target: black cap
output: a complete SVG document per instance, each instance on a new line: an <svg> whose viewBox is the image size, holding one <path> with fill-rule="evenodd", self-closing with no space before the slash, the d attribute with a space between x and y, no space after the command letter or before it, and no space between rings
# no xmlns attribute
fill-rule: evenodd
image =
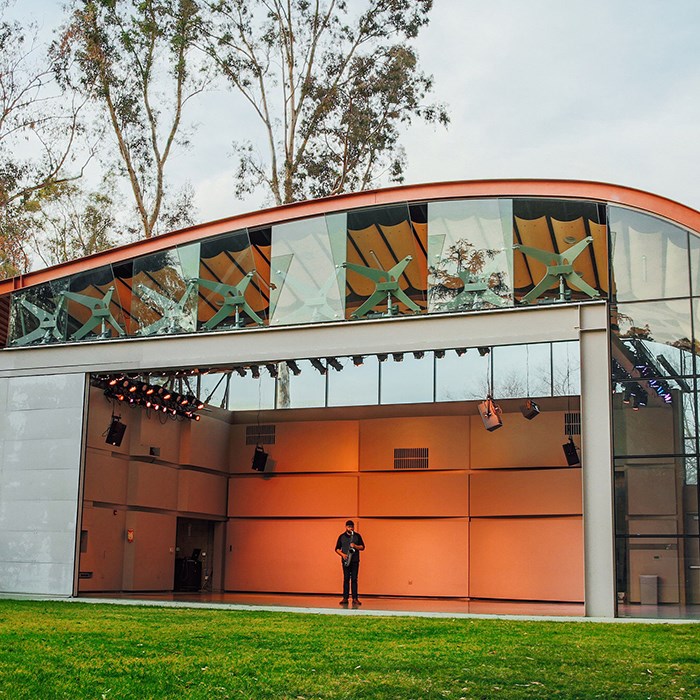
<svg viewBox="0 0 700 700"><path fill-rule="evenodd" d="M347 526L354 527L354 522L351 520L347 520L345 524Z"/></svg>

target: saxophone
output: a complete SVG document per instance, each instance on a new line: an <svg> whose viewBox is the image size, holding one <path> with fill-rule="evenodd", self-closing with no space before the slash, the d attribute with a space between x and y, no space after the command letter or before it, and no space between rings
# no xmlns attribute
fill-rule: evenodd
<svg viewBox="0 0 700 700"><path fill-rule="evenodd" d="M347 557L342 564L346 567L349 567L355 552L354 548L350 546L353 542L354 535L354 531L351 531L350 541L348 546L348 550Z"/></svg>

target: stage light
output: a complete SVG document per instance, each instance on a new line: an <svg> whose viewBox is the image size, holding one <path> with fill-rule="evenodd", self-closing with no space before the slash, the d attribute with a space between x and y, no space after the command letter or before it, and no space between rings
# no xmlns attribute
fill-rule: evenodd
<svg viewBox="0 0 700 700"><path fill-rule="evenodd" d="M250 369L251 374L254 379L258 379L260 378L260 374L259 367L256 365L251 365L249 369Z"/></svg>
<svg viewBox="0 0 700 700"><path fill-rule="evenodd" d="M485 429L490 432L502 427L501 408L495 404L490 396L487 396L485 401L481 402L478 406L478 410L481 416Z"/></svg>
<svg viewBox="0 0 700 700"><path fill-rule="evenodd" d="M540 411L539 407L534 400L528 399L524 404L520 406L520 410L522 414L527 420L531 420L538 415L539 415Z"/></svg>
<svg viewBox="0 0 700 700"><path fill-rule="evenodd" d="M314 359L310 359L310 362L315 369L317 369L321 375L325 375L327 372L327 367L323 365L322 361L316 358L312 358Z"/></svg>
<svg viewBox="0 0 700 700"><path fill-rule="evenodd" d="M440 359L444 358L445 356L445 350L435 350L434 353L435 358Z"/></svg>
<svg viewBox="0 0 700 700"><path fill-rule="evenodd" d="M488 355L490 352L490 348L488 347L479 347L478 350L479 355L483 357L484 356Z"/></svg>
<svg viewBox="0 0 700 700"><path fill-rule="evenodd" d="M424 355L424 351L414 351L413 354L414 358L418 360L423 359Z"/></svg>
<svg viewBox="0 0 700 700"><path fill-rule="evenodd" d="M388 355L384 353L382 354L378 354L377 356L378 360L380 363L384 362L388 359Z"/></svg>
<svg viewBox="0 0 700 700"><path fill-rule="evenodd" d="M326 358L326 360L327 364L331 366L334 370L339 372L343 370L343 365L335 358Z"/></svg>
<svg viewBox="0 0 700 700"><path fill-rule="evenodd" d="M404 357L403 353L392 353L392 359L396 362L402 362Z"/></svg>
<svg viewBox="0 0 700 700"><path fill-rule="evenodd" d="M353 355L352 358L353 363L355 366L359 366L363 365L364 359L362 355Z"/></svg>
<svg viewBox="0 0 700 700"><path fill-rule="evenodd" d="M239 366L235 366L234 365L233 370L234 371L242 377L246 377L246 372L244 367Z"/></svg>
<svg viewBox="0 0 700 700"><path fill-rule="evenodd" d="M455 353L460 357L467 353L467 348L456 348L455 351Z"/></svg>
<svg viewBox="0 0 700 700"><path fill-rule="evenodd" d="M630 387L626 387L623 394L623 399L622 399L624 404L630 404L632 397L632 390Z"/></svg>
<svg viewBox="0 0 700 700"><path fill-rule="evenodd" d="M137 386L135 385L131 385L128 390L131 394L132 393L136 392L137 388Z"/></svg>
<svg viewBox="0 0 700 700"><path fill-rule="evenodd" d="M300 375L301 371L301 370L295 361L291 360L287 360L286 363L290 371L296 376Z"/></svg>

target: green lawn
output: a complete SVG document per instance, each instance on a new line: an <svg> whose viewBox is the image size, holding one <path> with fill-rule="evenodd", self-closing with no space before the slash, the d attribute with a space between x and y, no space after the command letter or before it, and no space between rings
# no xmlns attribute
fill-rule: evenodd
<svg viewBox="0 0 700 700"><path fill-rule="evenodd" d="M113 700L124 698L269 698L298 700L316 698L449 698L670 698L700 698L700 625L630 624L346 616L0 600L0 698L43 700L88 698Z"/></svg>

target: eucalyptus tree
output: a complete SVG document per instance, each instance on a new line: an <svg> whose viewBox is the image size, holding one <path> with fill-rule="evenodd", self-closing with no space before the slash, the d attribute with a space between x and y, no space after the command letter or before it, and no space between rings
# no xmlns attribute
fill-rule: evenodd
<svg viewBox="0 0 700 700"><path fill-rule="evenodd" d="M187 144L183 118L187 104L206 87L209 79L194 47L194 40L199 26L196 0L73 0L68 20L53 48L53 56L61 62L60 78L92 101L106 118L113 140L117 173L125 178L133 197L142 235L147 238L157 234L164 209L167 204L166 169L175 147Z"/></svg>
<svg viewBox="0 0 700 700"><path fill-rule="evenodd" d="M199 0L202 8L203 46L231 87L244 97L264 131L264 153L259 153L248 138L235 144L240 159L236 192L241 195L263 184L276 204L367 188L385 180L402 182L406 163L405 153L399 142L401 131L415 119L447 125L449 118L444 106L423 102L432 89L432 77L422 72L411 41L428 22L433 0L271 0Z"/></svg>
<svg viewBox="0 0 700 700"><path fill-rule="evenodd" d="M31 265L31 241L38 224L37 216L44 202L66 182L80 177L83 165L77 165L74 157L76 140L81 132L80 113L82 102L63 92L54 79L54 65L47 57L45 49L39 40L36 27L22 24L9 18L9 3L0 1L0 278L26 271Z"/></svg>

